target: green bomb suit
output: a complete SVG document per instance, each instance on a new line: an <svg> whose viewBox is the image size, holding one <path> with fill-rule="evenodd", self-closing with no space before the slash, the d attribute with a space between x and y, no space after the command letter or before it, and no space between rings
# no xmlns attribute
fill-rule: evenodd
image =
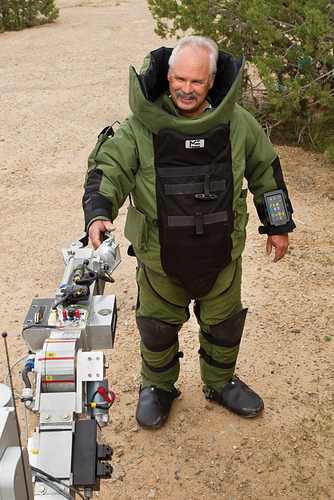
<svg viewBox="0 0 334 500"><path fill-rule="evenodd" d="M247 310L241 306L241 257L245 244L248 217L246 199L248 190L242 188L245 177L262 224L261 231L270 234L285 234L295 228L292 218L285 226L269 226L262 206L263 194L278 189L283 189L292 212L278 157L258 122L236 103L244 62L242 57L238 63L227 53L219 52L217 72L214 84L208 95L211 107L198 117L191 119L181 117L169 94L167 76L169 59L172 49L163 47L150 53L145 59L139 75L130 67L129 102L132 112L111 137L101 134L89 158L83 202L87 229L95 219L115 220L119 209L131 193L124 234L131 243L130 252L138 258L137 274L138 294L136 317L141 337L142 371L142 388L154 386L176 394L174 386L179 374L179 358L184 355L179 351L178 332L189 316L189 303L194 298L194 309L200 328L200 364L205 396L209 397L212 390L218 391L233 377Z"/></svg>

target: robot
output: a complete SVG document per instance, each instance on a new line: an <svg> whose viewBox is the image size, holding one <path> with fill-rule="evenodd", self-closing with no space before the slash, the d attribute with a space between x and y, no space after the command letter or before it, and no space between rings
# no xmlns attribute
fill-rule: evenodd
<svg viewBox="0 0 334 500"><path fill-rule="evenodd" d="M62 250L65 264L64 275L53 299L33 299L23 324L22 335L29 349L29 356L21 375L25 385L21 399L26 408L39 415L39 425L28 440L27 448L22 448L18 431L16 411L11 390L6 386L0 384L0 500L28 500L35 499L58 500L78 498L89 499L100 489L100 479L111 477L112 469L110 462L112 455L112 447L101 443L101 430L108 424L109 410L115 399L115 394L109 390L105 374L108 367L103 350L113 348L117 318L116 295L104 295L105 282L115 282L111 275L121 261L119 246L109 233L105 233L105 240L96 251L87 247L88 238L86 232L67 248Z"/></svg>

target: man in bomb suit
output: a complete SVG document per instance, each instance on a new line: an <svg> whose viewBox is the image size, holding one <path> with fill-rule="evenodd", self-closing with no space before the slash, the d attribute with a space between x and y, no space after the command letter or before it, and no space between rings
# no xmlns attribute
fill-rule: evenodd
<svg viewBox="0 0 334 500"><path fill-rule="evenodd" d="M288 248L288 234L296 227L291 217L292 210L278 157L258 122L236 102L244 64L243 56L237 63L230 54L218 50L217 45L210 39L194 36L180 39L174 49L163 47L153 51L146 57L139 74L130 67L129 102L132 112L114 133L102 132L89 158L83 201L86 226L94 248L99 247L104 232L115 230L113 222L127 197L131 194L124 234L131 243L129 251L139 259L136 274L138 286L136 320L141 337L142 381L136 415L139 425L148 428L157 428L164 424L169 414L173 399L181 393L174 386L179 374L179 358L184 355L179 351L178 332L189 317L189 303L194 299L194 311L199 324L200 365L204 396L242 416L253 417L261 413L264 407L262 399L234 374L247 311L241 303L241 257L245 244L248 217L246 201L247 189L243 189L243 179L247 180L261 222L260 233L267 234L267 254L275 248L275 263L284 256ZM280 195L280 220L274 223L266 210L265 198L273 192Z"/></svg>

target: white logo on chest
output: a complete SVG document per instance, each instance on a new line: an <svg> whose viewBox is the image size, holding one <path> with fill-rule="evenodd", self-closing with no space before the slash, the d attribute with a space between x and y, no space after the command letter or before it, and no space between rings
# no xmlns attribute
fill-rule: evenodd
<svg viewBox="0 0 334 500"><path fill-rule="evenodd" d="M186 140L185 143L185 148L187 149L191 149L204 148L205 146L205 140L203 139L195 139L191 140Z"/></svg>

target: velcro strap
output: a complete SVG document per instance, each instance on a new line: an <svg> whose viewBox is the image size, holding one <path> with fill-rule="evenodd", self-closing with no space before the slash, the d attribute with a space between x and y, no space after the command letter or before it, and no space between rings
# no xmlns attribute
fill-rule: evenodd
<svg viewBox="0 0 334 500"><path fill-rule="evenodd" d="M227 363L221 363L217 361L216 361L205 352L203 348L200 348L198 352L201 356L206 362L207 363L212 366L223 369L229 369L234 367L236 363L237 362Z"/></svg>
<svg viewBox="0 0 334 500"><path fill-rule="evenodd" d="M210 195L210 176L208 175L205 176L204 185L204 194L206 197Z"/></svg>
<svg viewBox="0 0 334 500"><path fill-rule="evenodd" d="M209 189L209 191L216 191L214 192L224 191L226 188L226 180L218 180L216 181L210 181L207 187L205 182L198 183L180 184L175 184L165 185L165 195L177 195L196 194L200 192L205 192L206 189Z"/></svg>
<svg viewBox="0 0 334 500"><path fill-rule="evenodd" d="M240 344L240 340L234 341L235 342L231 342L224 340L218 339L209 334L208 334L202 330L201 329L201 333L206 340L211 344L226 348L232 348L237 346Z"/></svg>
<svg viewBox="0 0 334 500"><path fill-rule="evenodd" d="M195 216L168 216L168 227L177 227L196 226L196 217L198 214ZM206 214L202 215L203 225L224 222L228 221L227 211L222 211L224 212L219 212L210 214Z"/></svg>
<svg viewBox="0 0 334 500"><path fill-rule="evenodd" d="M174 357L171 362L166 365L162 367L152 367L144 358L142 353L141 355L142 359L148 369L155 373L161 373L173 367L177 363L179 359L184 357L184 356L183 352L178 352Z"/></svg>
<svg viewBox="0 0 334 500"><path fill-rule="evenodd" d="M291 232L295 229L296 225L292 219L291 220L286 223L286 224L279 226L274 226L270 225L266 226L260 226L259 229L259 233L262 234L266 234L270 236L272 235L276 235L285 234Z"/></svg>
<svg viewBox="0 0 334 500"><path fill-rule="evenodd" d="M195 213L195 222L196 234L198 235L202 235L204 231L203 226L203 214L201 213Z"/></svg>

